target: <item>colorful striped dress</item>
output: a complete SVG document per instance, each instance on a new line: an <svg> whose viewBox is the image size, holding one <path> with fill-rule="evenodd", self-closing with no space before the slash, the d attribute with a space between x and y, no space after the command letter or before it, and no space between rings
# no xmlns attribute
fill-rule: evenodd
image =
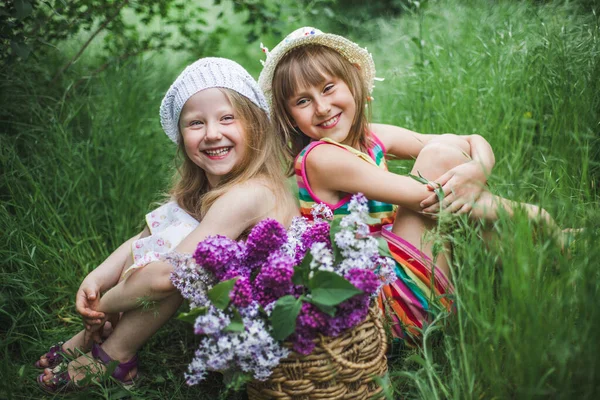
<svg viewBox="0 0 600 400"><path fill-rule="evenodd" d="M424 323L431 320L437 310L444 309L448 310L451 306L451 301L446 295L453 292L453 287L442 271L437 268L433 269L436 274L432 273L432 260L414 246L391 231L395 213L395 206L385 203L368 199L369 216L378 221L370 225L371 234L382 236L387 242L389 249L396 263L395 270L398 279L393 283L385 286L379 298L379 305L389 318L393 336L403 339L409 344L414 343ZM327 138L313 142L303 149L296 158L294 166L299 192L300 211L303 216L312 219L311 210L312 206L319 203L327 205L333 212L335 219L348 214L348 204L353 194L346 195L335 205L320 200L312 190L307 179L305 161L307 156L315 147L326 144L335 145L349 151L364 160L380 168L387 170L387 164L385 158L385 147L376 136L372 134L373 145L366 154L346 145L341 144Z"/></svg>

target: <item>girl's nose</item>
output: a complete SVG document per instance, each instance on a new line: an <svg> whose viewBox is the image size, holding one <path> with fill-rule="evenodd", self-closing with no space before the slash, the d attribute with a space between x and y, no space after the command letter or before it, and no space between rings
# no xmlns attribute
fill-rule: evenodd
<svg viewBox="0 0 600 400"><path fill-rule="evenodd" d="M206 140L210 140L212 141L219 140L223 137L218 126L213 124L211 124L207 126Z"/></svg>
<svg viewBox="0 0 600 400"><path fill-rule="evenodd" d="M324 116L330 113L331 107L328 101L321 99L319 100L315 100L316 110L316 114Z"/></svg>

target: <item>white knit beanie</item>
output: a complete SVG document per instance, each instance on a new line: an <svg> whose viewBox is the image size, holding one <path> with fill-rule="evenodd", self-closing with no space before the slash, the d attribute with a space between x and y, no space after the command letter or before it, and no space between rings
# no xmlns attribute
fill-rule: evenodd
<svg viewBox="0 0 600 400"><path fill-rule="evenodd" d="M234 61L222 58L214 58L210 57L200 59L187 67L176 79L167 92L161 103L160 112L161 125L166 134L173 142L178 143L179 137L179 131L178 126L180 114L184 105L189 98L200 91L211 88L225 88L233 90L246 97L269 115L269 108L263 93L256 82L244 68Z"/></svg>

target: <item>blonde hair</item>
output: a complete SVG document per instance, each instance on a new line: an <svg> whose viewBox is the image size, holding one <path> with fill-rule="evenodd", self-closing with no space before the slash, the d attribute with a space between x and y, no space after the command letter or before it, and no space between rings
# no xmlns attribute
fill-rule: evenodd
<svg viewBox="0 0 600 400"><path fill-rule="evenodd" d="M202 218L217 199L233 187L254 178L265 178L265 182L273 192L278 199L284 199L286 190L284 174L282 170L283 148L283 140L275 133L266 113L246 97L232 90L224 88L218 89L226 95L234 110L234 118L239 119L244 133L246 150L243 157L231 171L221 179L218 185L213 188L209 188L205 172L194 163L186 154L181 133L178 150L178 158L184 158L173 178L174 182L169 194L183 209L198 220Z"/></svg>
<svg viewBox="0 0 600 400"><path fill-rule="evenodd" d="M369 116L366 106L368 100L362 79L357 66L352 64L342 55L334 49L318 44L309 44L295 48L285 55L278 64L274 72L272 86L272 112L275 128L283 137L288 145L287 152L290 163L311 140L295 127L287 106L289 99L295 95L300 88L318 85L324 82L327 75L343 80L349 88L355 100L356 112L348 136L351 146L360 150L365 150L370 147L370 137L368 127ZM288 174L293 175L293 164L288 167Z"/></svg>

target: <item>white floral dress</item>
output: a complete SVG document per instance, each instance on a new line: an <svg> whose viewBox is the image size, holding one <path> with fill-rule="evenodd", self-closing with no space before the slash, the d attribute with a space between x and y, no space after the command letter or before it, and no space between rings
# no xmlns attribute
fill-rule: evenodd
<svg viewBox="0 0 600 400"><path fill-rule="evenodd" d="M163 260L165 255L174 250L180 242L198 226L199 222L182 209L174 200L163 205L146 215L146 222L151 234L149 236L139 239L132 244L132 249L133 265L128 268L123 274L124 279L133 271L139 269L152 262Z"/></svg>

